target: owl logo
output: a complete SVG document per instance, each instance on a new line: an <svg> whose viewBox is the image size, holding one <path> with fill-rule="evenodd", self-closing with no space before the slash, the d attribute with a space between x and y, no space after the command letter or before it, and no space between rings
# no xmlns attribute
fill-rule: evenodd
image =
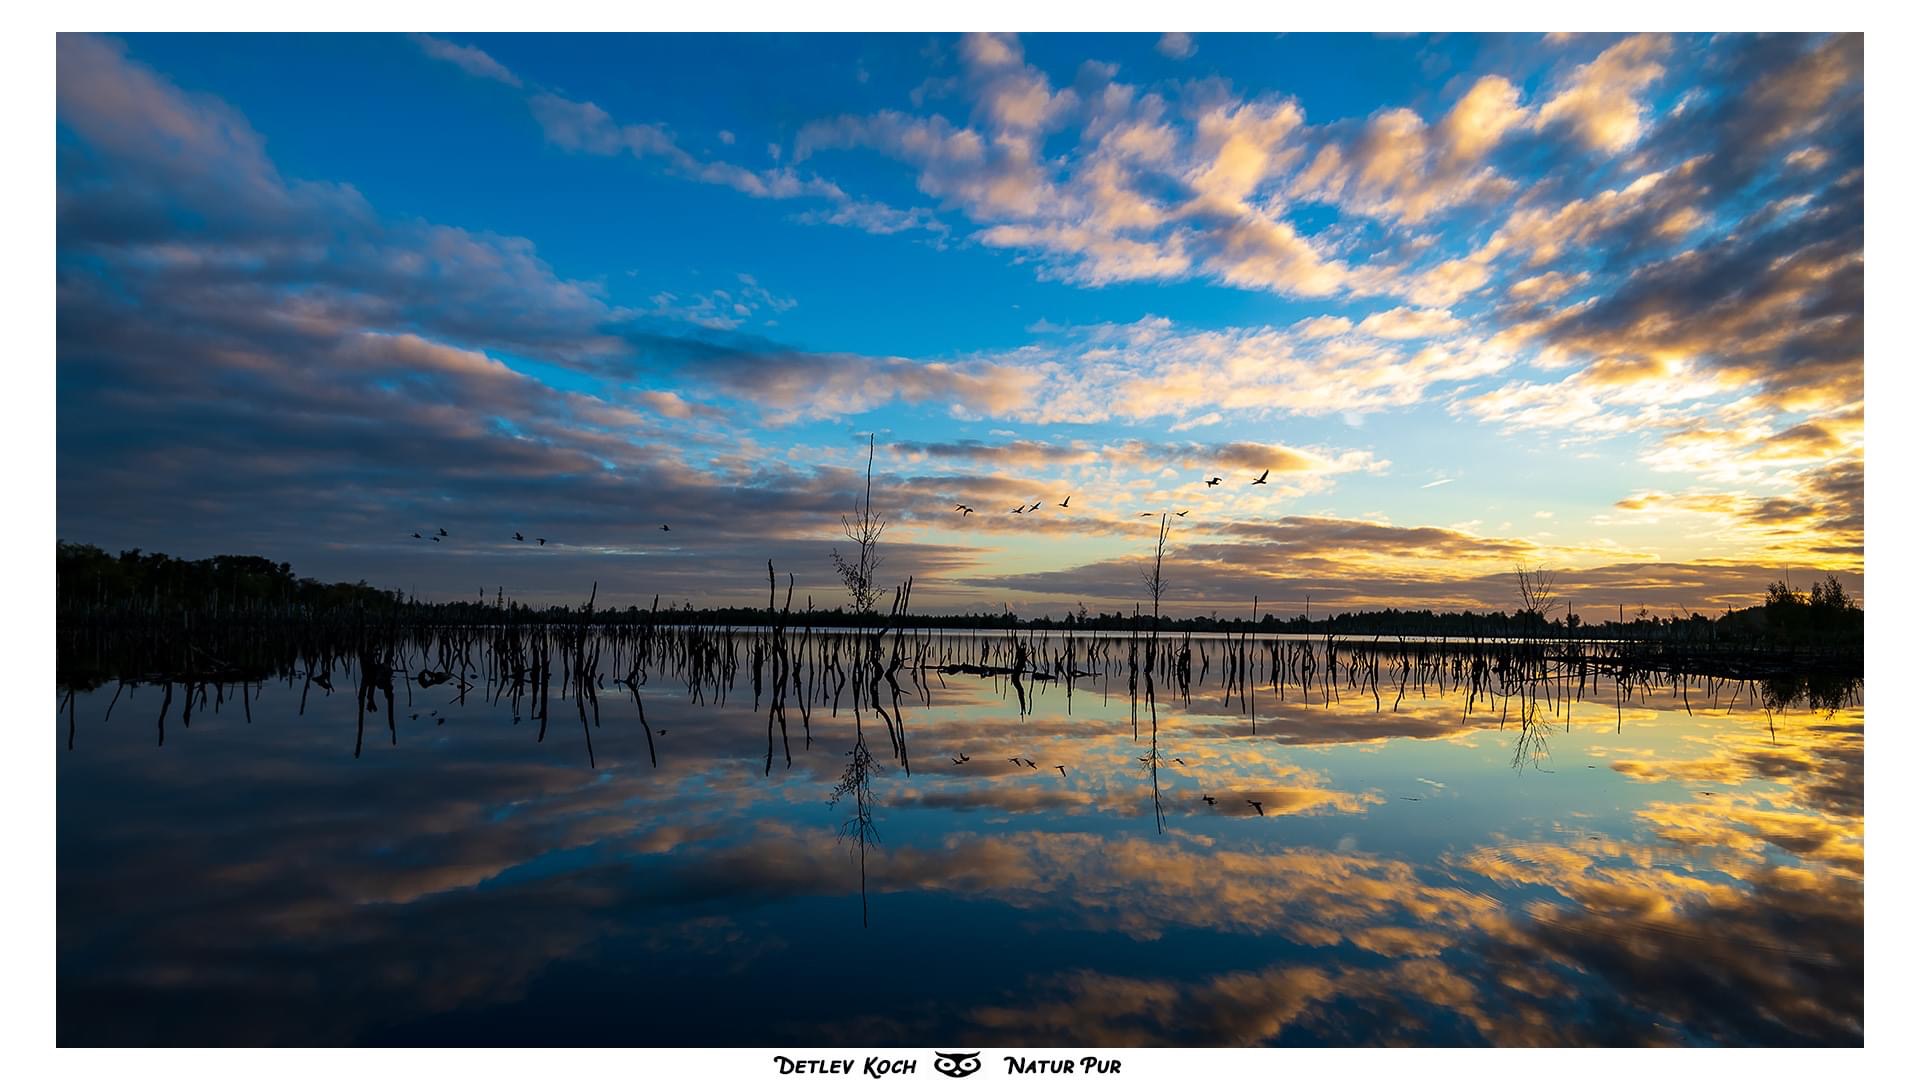
<svg viewBox="0 0 1920 1080"><path fill-rule="evenodd" d="M935 1068L945 1076L957 1078L968 1077L980 1069L979 1052L959 1053L950 1053L936 1052Z"/></svg>

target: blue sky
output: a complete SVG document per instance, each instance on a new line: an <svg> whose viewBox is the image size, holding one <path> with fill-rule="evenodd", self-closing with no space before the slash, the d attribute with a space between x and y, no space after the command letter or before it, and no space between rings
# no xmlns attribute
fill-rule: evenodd
<svg viewBox="0 0 1920 1080"><path fill-rule="evenodd" d="M1155 513L1176 512L1173 603L1195 611L1316 596L1327 606L1509 606L1514 563L1554 566L1579 604L1709 608L1747 602L1779 573L1833 570L1858 588L1861 559L1861 54L1859 37L1070 35L1012 36L67 37L59 44L59 522L63 539L192 555L257 551L311 572L455 597L498 586L530 599L567 597L598 580L621 601L750 599L770 557L824 606L839 603L827 559L856 491L867 432L877 435L876 507L891 519L886 575L918 574L923 607L1131 605Z"/></svg>

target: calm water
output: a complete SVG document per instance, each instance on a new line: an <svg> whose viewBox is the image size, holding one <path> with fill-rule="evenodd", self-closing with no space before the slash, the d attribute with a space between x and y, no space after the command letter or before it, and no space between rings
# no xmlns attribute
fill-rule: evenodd
<svg viewBox="0 0 1920 1080"><path fill-rule="evenodd" d="M1620 703L1611 685L1522 725L1518 700L1467 705L1462 691L1320 691L1227 695L1216 660L1189 700L1130 703L1125 677L1021 687L1003 679L949 674L900 702L907 763L870 707L859 718L872 756L864 918L855 793L829 804L852 759L856 722L849 701L786 713L792 763L743 669L724 704L692 702L684 680L657 679L642 689L657 767L626 687L600 693L598 726L586 730L556 678L545 740L526 706L442 687L402 689L393 743L383 713L369 717L357 760L353 681L337 676L331 695L298 679L255 685L247 706L209 701L156 745L159 687L127 690L103 723L114 686L78 695L72 750L65 712L58 718L58 1023L60 1043L936 1044L1859 1044L1862 993L1862 707L1773 709L1735 683L1647 689Z"/></svg>

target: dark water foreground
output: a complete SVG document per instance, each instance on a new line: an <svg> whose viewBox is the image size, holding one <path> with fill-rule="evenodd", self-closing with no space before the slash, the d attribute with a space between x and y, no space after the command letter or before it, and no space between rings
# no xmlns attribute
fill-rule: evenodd
<svg viewBox="0 0 1920 1080"><path fill-rule="evenodd" d="M235 659L242 645L179 652L160 671L128 643L61 643L65 682L58 734L58 1037L61 1044L433 1043L754 1045L1287 1044L1857 1044L1862 1040L1863 704L1857 679L1678 673L1595 646L1374 645L1226 638L1147 642L923 633L875 643L866 636L651 630L641 633L462 633Z"/></svg>

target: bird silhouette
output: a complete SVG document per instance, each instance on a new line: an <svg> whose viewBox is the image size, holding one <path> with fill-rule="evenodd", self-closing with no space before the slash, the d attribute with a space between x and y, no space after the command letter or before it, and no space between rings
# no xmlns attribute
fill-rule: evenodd
<svg viewBox="0 0 1920 1080"><path fill-rule="evenodd" d="M1037 770L1037 766L1032 759L1023 759L1023 763L1031 769Z"/></svg>
<svg viewBox="0 0 1920 1080"><path fill-rule="evenodd" d="M537 542L540 546L544 546L547 542L546 538L536 538Z"/></svg>
<svg viewBox="0 0 1920 1080"><path fill-rule="evenodd" d="M423 538L419 532L416 531L412 533L412 538L419 539Z"/></svg>
<svg viewBox="0 0 1920 1080"><path fill-rule="evenodd" d="M1176 757L1171 759L1180 765L1185 766L1186 764L1183 758Z"/></svg>
<svg viewBox="0 0 1920 1080"><path fill-rule="evenodd" d="M663 523L660 527L660 531L670 531L670 526Z"/></svg>
<svg viewBox="0 0 1920 1080"><path fill-rule="evenodd" d="M1264 816L1264 811L1261 802L1247 800L1247 804L1255 808L1259 816Z"/></svg>
<svg viewBox="0 0 1920 1080"><path fill-rule="evenodd" d="M963 516L974 512L972 508L963 504L956 504L954 508L955 511L962 512Z"/></svg>
<svg viewBox="0 0 1920 1080"><path fill-rule="evenodd" d="M441 542L441 537L437 535L430 537L433 542Z"/></svg>
<svg viewBox="0 0 1920 1080"><path fill-rule="evenodd" d="M1009 513L1016 514L1021 514L1026 512L1026 508L1025 503L1012 509Z"/></svg>
<svg viewBox="0 0 1920 1080"><path fill-rule="evenodd" d="M1217 805L1217 801L1215 797L1208 795L1202 795L1203 801L1209 805Z"/></svg>
<svg viewBox="0 0 1920 1080"><path fill-rule="evenodd" d="M1186 510L1181 511L1177 512L1176 516L1183 518L1188 515L1190 511Z"/></svg>
<svg viewBox="0 0 1920 1080"><path fill-rule="evenodd" d="M1060 772L1063 777L1067 774L1067 768L1063 763L1054 767Z"/></svg>
<svg viewBox="0 0 1920 1080"><path fill-rule="evenodd" d="M1022 763L1021 759L1017 757L1010 757L1007 762L1018 765Z"/></svg>
<svg viewBox="0 0 1920 1080"><path fill-rule="evenodd" d="M1137 516L1144 518L1149 518L1155 515L1151 512L1142 512Z"/></svg>
<svg viewBox="0 0 1920 1080"><path fill-rule="evenodd" d="M1257 479L1252 482L1253 485L1262 485L1267 484L1268 480L1267 479L1270 469L1268 470L1263 470L1262 474Z"/></svg>
<svg viewBox="0 0 1920 1080"><path fill-rule="evenodd" d="M954 758L956 764L963 764L971 761L970 756L964 753L960 754Z"/></svg>
<svg viewBox="0 0 1920 1080"><path fill-rule="evenodd" d="M1072 495L1069 495L1058 504L1062 508L1069 508L1069 503Z"/></svg>
<svg viewBox="0 0 1920 1080"><path fill-rule="evenodd" d="M1041 501L1037 501L1028 508L1029 512L1036 511L1042 506Z"/></svg>
<svg viewBox="0 0 1920 1080"><path fill-rule="evenodd" d="M513 539L517 542L524 542L525 538L518 530L513 535Z"/></svg>
<svg viewBox="0 0 1920 1080"><path fill-rule="evenodd" d="M438 528L438 535L442 537L448 536L450 534L443 528Z"/></svg>
<svg viewBox="0 0 1920 1080"><path fill-rule="evenodd" d="M1215 476L1204 481L1206 486L1213 487L1217 486L1221 483L1223 478Z"/></svg>

